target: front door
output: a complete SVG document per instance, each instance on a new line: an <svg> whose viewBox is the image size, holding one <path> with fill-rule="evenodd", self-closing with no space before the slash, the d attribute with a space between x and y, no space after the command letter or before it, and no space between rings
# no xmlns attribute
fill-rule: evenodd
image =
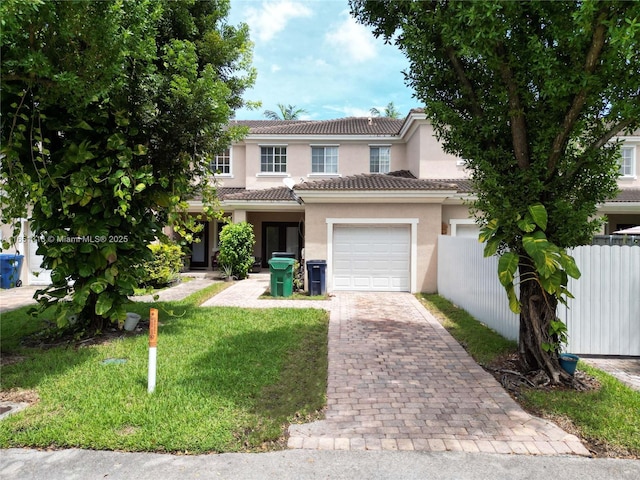
<svg viewBox="0 0 640 480"><path fill-rule="evenodd" d="M303 247L303 224L291 222L264 222L262 225L262 237L263 241L262 250L263 254L262 261L262 267L268 267L268 261L272 256L273 252L283 252L294 253L297 260L301 260L301 251Z"/></svg>
<svg viewBox="0 0 640 480"><path fill-rule="evenodd" d="M199 242L193 242L191 245L191 267L200 268L207 268L209 264L209 222L197 222L203 225L203 229L199 232L194 234L194 239L199 239Z"/></svg>

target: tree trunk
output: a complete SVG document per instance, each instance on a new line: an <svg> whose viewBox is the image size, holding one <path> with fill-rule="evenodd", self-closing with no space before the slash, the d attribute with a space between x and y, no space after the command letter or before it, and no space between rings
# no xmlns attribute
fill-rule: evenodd
<svg viewBox="0 0 640 480"><path fill-rule="evenodd" d="M557 336L549 334L550 322L556 319L557 298L553 295L548 294L540 285L535 268L531 259L527 255L522 255L519 266L520 280L520 298L521 306L519 336L519 357L525 369L529 371L544 370L554 384L570 380L568 374L560 367L558 356L559 352L553 349L546 352L543 348L543 344L557 345Z"/></svg>

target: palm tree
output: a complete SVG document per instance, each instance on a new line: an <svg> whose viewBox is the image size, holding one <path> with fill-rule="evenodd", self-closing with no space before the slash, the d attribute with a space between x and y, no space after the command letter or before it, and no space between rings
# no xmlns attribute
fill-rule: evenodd
<svg viewBox="0 0 640 480"><path fill-rule="evenodd" d="M308 112L302 108L298 108L294 105L290 105L286 106L284 104L278 103L279 112L271 110L265 110L263 114L267 119L274 120L298 120L300 115Z"/></svg>
<svg viewBox="0 0 640 480"><path fill-rule="evenodd" d="M390 118L397 119L401 117L401 112L397 108L393 102L389 102L389 104L385 107L384 111L384 115L381 114L380 110L375 107L371 108L370 110L371 116L378 117L382 116Z"/></svg>

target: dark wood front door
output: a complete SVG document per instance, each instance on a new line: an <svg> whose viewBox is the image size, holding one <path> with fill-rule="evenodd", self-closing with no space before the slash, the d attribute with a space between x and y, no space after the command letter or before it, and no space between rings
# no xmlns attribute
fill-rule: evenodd
<svg viewBox="0 0 640 480"><path fill-rule="evenodd" d="M268 267L268 261L272 256L273 252L285 252L294 253L297 260L301 260L301 251L304 246L303 239L303 223L287 222L264 222L262 225L262 267Z"/></svg>
<svg viewBox="0 0 640 480"><path fill-rule="evenodd" d="M200 242L193 242L191 245L191 267L198 268L208 268L209 264L210 251L209 246L209 222L198 222L203 225L203 229L199 233L194 234L194 238L198 238Z"/></svg>

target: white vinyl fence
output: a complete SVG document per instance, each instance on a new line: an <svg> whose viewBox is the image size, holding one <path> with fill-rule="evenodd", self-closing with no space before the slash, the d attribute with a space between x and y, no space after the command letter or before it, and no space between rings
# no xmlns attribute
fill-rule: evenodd
<svg viewBox="0 0 640 480"><path fill-rule="evenodd" d="M583 246L568 252L574 257L582 275L578 280L570 279L568 289L574 296L567 307L560 304L557 315L568 325L569 341L567 351L580 354L640 356L640 246ZM506 294L497 277L497 257L483 258L483 246L475 238L440 236L438 246L438 288L439 294L466 310L476 318L507 338L517 340L519 318L509 310Z"/></svg>

